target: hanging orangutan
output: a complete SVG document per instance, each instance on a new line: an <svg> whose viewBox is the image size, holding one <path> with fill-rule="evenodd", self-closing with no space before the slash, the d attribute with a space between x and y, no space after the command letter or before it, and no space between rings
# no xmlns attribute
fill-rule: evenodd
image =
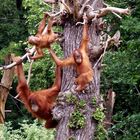
<svg viewBox="0 0 140 140"><path fill-rule="evenodd" d="M53 58L56 64L60 66L75 65L76 67L77 72L78 76L75 80L76 84L77 84L77 88L74 90L78 91L82 91L88 83L92 81L93 79L93 72L91 64L89 60L88 53L87 54L88 46L89 39L88 34L88 29L87 18L85 14L84 16L84 23L82 39L80 46L78 49L74 50L73 54L67 58L62 60L60 60L52 50L53 49L49 48L49 51Z"/></svg>
<svg viewBox="0 0 140 140"><path fill-rule="evenodd" d="M53 120L52 111L52 109L55 104L56 98L60 90L61 84L61 70L60 66L57 66L56 69L55 73L56 77L54 83L52 87L47 89L36 91L31 91L27 84L24 73L23 68L20 57L14 57L13 60L15 62L17 62L17 66L16 71L18 79L17 93L18 93L20 98L23 102L25 106L32 115L37 118L46 120L45 128L52 128L56 127L57 123L57 121L55 120Z"/></svg>
<svg viewBox="0 0 140 140"><path fill-rule="evenodd" d="M37 53L35 56L29 58L34 59L38 59L44 56L42 49L45 48L49 48L51 44L57 40L58 38L58 34L54 33L52 27L54 22L54 18L52 17L51 16L48 22L47 30L45 31L44 31L46 24L47 17L49 16L47 12L46 14L45 12L44 17L40 23L38 29L37 34L34 36L30 36L28 39L28 41L31 45L35 45Z"/></svg>

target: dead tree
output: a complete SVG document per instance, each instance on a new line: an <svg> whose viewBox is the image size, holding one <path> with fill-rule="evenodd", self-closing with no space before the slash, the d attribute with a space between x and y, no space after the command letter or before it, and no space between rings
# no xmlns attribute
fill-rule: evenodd
<svg viewBox="0 0 140 140"><path fill-rule="evenodd" d="M104 124L106 129L109 129L113 123L112 122L113 108L114 108L115 98L116 95L114 91L113 92L111 88L109 91L108 89L107 99L106 97L105 106L105 115Z"/></svg>
<svg viewBox="0 0 140 140"><path fill-rule="evenodd" d="M10 88L12 84L14 73L14 66L13 68L6 70L4 70L3 76L1 80L0 87L0 123L4 123L5 119L5 106L7 99ZM6 57L5 60L5 65L7 65L11 63L11 59L10 55Z"/></svg>
<svg viewBox="0 0 140 140"><path fill-rule="evenodd" d="M106 40L101 39L103 38L102 31L104 26L104 22L102 21L102 17L107 15L107 14L111 13L120 18L120 14L125 14L125 15L129 14L129 9L125 9L113 7L110 7L101 0L59 0L58 2L63 5L59 12L52 15L55 16L60 15L61 19L61 24L64 28L64 39L61 45L62 49L64 53L64 58L67 58L77 48L79 48L81 40L82 34L82 29L83 29L81 24L75 24L83 21L83 15L86 14L89 24L89 31L88 33L90 40L88 47L89 51L89 56L92 67L94 72L93 81L89 83L83 91L77 93L74 89L76 85L75 86L74 80L77 75L73 66L68 66L63 68L61 91L58 97L56 106L54 107L53 112L54 119L58 120L59 124L58 123L57 129L56 140L68 140L72 139L79 140L91 140L96 139L95 137L96 133L96 129L99 123L103 121L104 117L100 118L100 115L98 117L98 113L102 114L102 100L100 96L100 77L103 55L104 57L105 53L113 44L118 46L119 42L120 34L119 30L113 37L107 36ZM46 2L50 3L50 0L43 0ZM52 2L55 3L55 1Z"/></svg>

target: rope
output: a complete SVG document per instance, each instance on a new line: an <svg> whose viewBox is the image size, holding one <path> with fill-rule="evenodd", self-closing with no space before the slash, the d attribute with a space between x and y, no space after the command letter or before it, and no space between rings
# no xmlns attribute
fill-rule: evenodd
<svg viewBox="0 0 140 140"><path fill-rule="evenodd" d="M23 102L19 100L14 98L14 96L13 96L10 94L9 94L12 100L17 107L19 111L20 111L23 116L26 116L24 114L15 101L16 100L22 103L23 103Z"/></svg>
<svg viewBox="0 0 140 140"><path fill-rule="evenodd" d="M16 98L12 95L9 93L10 96L14 99L18 101L23 104L24 104L22 101Z"/></svg>
<svg viewBox="0 0 140 140"><path fill-rule="evenodd" d="M19 63L17 62L18 63L14 62L12 63L11 64L0 67L0 70L6 70L11 68L18 64ZM21 57L21 61L23 61L26 57L30 56L29 55L28 51L26 54ZM32 55L35 51L36 50L35 47L35 45L33 48L29 50L30 54Z"/></svg>

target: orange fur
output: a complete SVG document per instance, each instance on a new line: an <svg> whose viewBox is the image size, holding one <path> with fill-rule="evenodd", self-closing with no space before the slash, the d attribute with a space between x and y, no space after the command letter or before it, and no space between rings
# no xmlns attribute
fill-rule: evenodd
<svg viewBox="0 0 140 140"><path fill-rule="evenodd" d="M57 40L58 36L58 34L55 34L52 29L53 24L54 22L54 18L52 17L51 16L48 22L48 26L47 29L43 35L42 33L44 30L46 24L46 20L48 15L47 12L44 16L44 17L40 23L40 25L39 25L37 34L35 36L31 36L28 38L28 42L33 45L35 45L37 53L35 56L31 57L31 59L37 59L43 57L44 54L43 53L42 49L45 48L50 48L50 45Z"/></svg>
<svg viewBox="0 0 140 140"><path fill-rule="evenodd" d="M88 54L87 53L87 49L89 40L88 35L88 27L87 23L84 24L82 40L80 45L79 49L74 50L73 54L67 58L63 60L60 60L53 51L49 48L49 50L53 58L57 65L64 66L71 65L75 65L76 67L76 71L77 69L78 76L75 81L76 82L78 86L77 85L76 91L80 91L83 90L88 83L93 80L93 72L91 64L89 60Z"/></svg>
<svg viewBox="0 0 140 140"><path fill-rule="evenodd" d="M17 66L17 70L18 82L17 91L19 95L21 100L23 101L25 106L28 110L28 111L32 113L33 116L37 118L46 120L45 128L52 128L56 127L57 123L54 119L53 121L52 111L51 111L55 103L56 97L57 97L60 90L61 82L61 70L59 66L57 66L56 71L56 78L54 83L52 87L48 89L41 90L33 92L30 90L27 84L27 81L26 81L23 69L22 64L18 64ZM20 59L16 57L14 59L16 62Z"/></svg>

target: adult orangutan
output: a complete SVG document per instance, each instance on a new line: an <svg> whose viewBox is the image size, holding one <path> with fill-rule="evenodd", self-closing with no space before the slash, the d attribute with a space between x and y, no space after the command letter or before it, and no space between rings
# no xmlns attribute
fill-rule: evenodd
<svg viewBox="0 0 140 140"><path fill-rule="evenodd" d="M15 57L14 56L13 61L17 62L17 66L16 71L18 79L18 82L17 91L21 100L22 100L25 106L32 115L37 118L46 120L45 128L52 128L56 127L57 123L57 121L53 120L52 111L52 109L55 103L56 98L60 90L61 84L61 70L60 66L57 66L56 69L55 73L56 77L54 83L52 87L47 89L36 91L31 91L27 84L24 73L23 68L20 57Z"/></svg>

